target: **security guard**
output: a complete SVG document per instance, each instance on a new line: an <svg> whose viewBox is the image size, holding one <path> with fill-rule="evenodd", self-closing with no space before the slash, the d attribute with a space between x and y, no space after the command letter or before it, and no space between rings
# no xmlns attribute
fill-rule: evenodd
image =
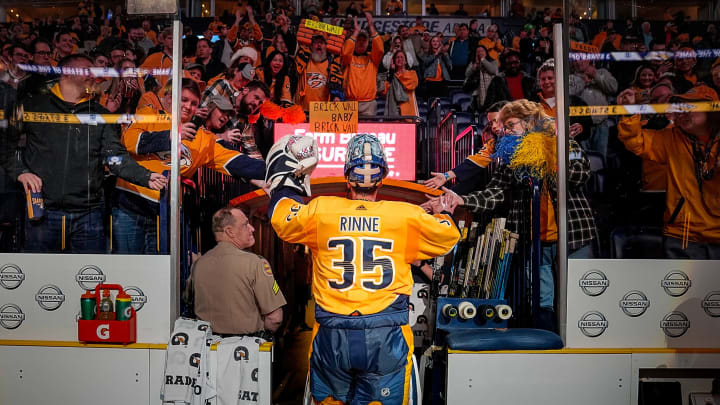
<svg viewBox="0 0 720 405"><path fill-rule="evenodd" d="M264 331L275 332L280 326L283 316L282 308L286 301L274 277L269 263L262 257L244 250L255 244L254 229L243 212L239 208L226 207L213 214L212 227L218 244L195 262L192 271L196 314L199 319L210 322L213 332L220 335L259 335Z"/></svg>

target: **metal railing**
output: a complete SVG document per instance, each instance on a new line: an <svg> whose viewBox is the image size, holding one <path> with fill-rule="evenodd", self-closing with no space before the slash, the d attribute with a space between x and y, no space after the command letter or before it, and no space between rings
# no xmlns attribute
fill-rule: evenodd
<svg viewBox="0 0 720 405"><path fill-rule="evenodd" d="M445 172L451 170L455 165L455 157L454 144L457 124L454 112L450 111L438 123L433 144L432 161L433 172ZM438 102L438 109L440 107Z"/></svg>
<svg viewBox="0 0 720 405"><path fill-rule="evenodd" d="M453 168L458 163L463 161L466 158L475 152L475 128L473 125L469 125L464 129L455 137L453 145L454 153L454 157Z"/></svg>

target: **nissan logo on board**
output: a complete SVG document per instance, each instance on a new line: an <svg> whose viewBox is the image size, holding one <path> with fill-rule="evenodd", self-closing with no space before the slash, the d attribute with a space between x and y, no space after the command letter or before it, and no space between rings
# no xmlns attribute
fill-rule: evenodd
<svg viewBox="0 0 720 405"><path fill-rule="evenodd" d="M691 282L688 276L683 272L679 270L671 270L661 281L661 285L667 294L673 297L679 297L685 294L691 286Z"/></svg>
<svg viewBox="0 0 720 405"><path fill-rule="evenodd" d="M106 279L105 275L99 267L92 265L86 265L80 269L75 278L81 288L88 291L93 291L98 284L103 283Z"/></svg>
<svg viewBox="0 0 720 405"><path fill-rule="evenodd" d="M625 294L619 302L619 306L625 314L631 317L639 317L645 313L650 305L650 303L646 295L642 291L633 290Z"/></svg>
<svg viewBox="0 0 720 405"><path fill-rule="evenodd" d="M60 288L55 285L51 284L47 284L40 288L35 296L36 301L40 307L48 311L53 311L59 308L65 300L65 296Z"/></svg>
<svg viewBox="0 0 720 405"><path fill-rule="evenodd" d="M598 311L590 311L585 313L578 322L578 326L580 330L585 336L593 338L602 335L608 327L608 322L602 313Z"/></svg>
<svg viewBox="0 0 720 405"><path fill-rule="evenodd" d="M15 304L10 303L3 305L0 309L0 325L6 329L16 329L22 324L25 319L25 315L22 311L19 306Z"/></svg>
<svg viewBox="0 0 720 405"><path fill-rule="evenodd" d="M591 296L598 296L605 292L609 285L609 281L606 276L602 271L595 269L588 271L583 275L579 281L579 285L582 290L586 295Z"/></svg>
<svg viewBox="0 0 720 405"><path fill-rule="evenodd" d="M676 338L681 336L685 334L690 327L690 322L685 314L679 311L673 311L665 315L660 324L660 326L664 333L669 337Z"/></svg>
<svg viewBox="0 0 720 405"><path fill-rule="evenodd" d="M720 291L712 291L706 295L702 302L702 307L706 314L712 317L720 317Z"/></svg>
<svg viewBox="0 0 720 405"><path fill-rule="evenodd" d="M133 286L129 286L124 289L125 293L131 296L131 304L133 308L136 312L140 311L147 302L147 297L144 293L139 287Z"/></svg>
<svg viewBox="0 0 720 405"><path fill-rule="evenodd" d="M0 284L3 288L11 290L16 288L20 286L24 280L25 276L20 267L14 264L4 264L0 269Z"/></svg>

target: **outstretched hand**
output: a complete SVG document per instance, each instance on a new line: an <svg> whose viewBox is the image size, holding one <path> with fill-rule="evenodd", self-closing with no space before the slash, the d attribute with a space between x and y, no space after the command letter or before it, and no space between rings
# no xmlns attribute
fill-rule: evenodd
<svg viewBox="0 0 720 405"><path fill-rule="evenodd" d="M431 178L424 182L425 186L430 189L437 189L443 186L447 181L445 177L444 173L435 172L431 172Z"/></svg>
<svg viewBox="0 0 720 405"><path fill-rule="evenodd" d="M452 191L442 186L442 190L445 194L438 196L425 195L429 200L421 205L425 210L434 214L445 212L453 213L456 207L463 204L462 198Z"/></svg>

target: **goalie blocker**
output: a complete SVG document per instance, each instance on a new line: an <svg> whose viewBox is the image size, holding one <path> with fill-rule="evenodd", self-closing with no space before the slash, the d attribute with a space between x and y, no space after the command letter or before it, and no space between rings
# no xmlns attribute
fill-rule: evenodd
<svg viewBox="0 0 720 405"><path fill-rule="evenodd" d="M271 193L279 187L290 187L307 196L311 196L310 183L310 175L317 165L318 161L318 148L315 139L309 136L291 135L286 135L275 143L270 149L266 162L267 169L265 180Z"/></svg>

